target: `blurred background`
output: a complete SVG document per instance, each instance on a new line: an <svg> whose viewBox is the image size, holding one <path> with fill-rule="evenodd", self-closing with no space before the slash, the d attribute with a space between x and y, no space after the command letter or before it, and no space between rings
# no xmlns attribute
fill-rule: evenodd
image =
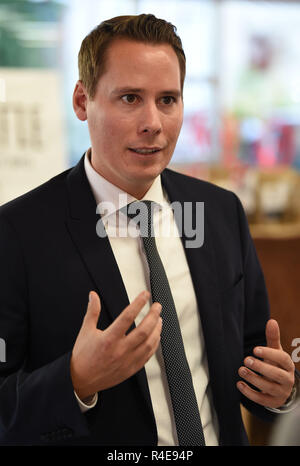
<svg viewBox="0 0 300 466"><path fill-rule="evenodd" d="M75 164L89 146L88 126L76 119L72 107L72 93L78 76L77 57L81 42L87 33L104 19L125 14L152 13L175 24L187 57L187 74L184 91L185 113L183 129L172 161L171 168L215 183L233 191L240 197L248 217L251 231L264 271L270 298L272 316L281 324L283 346L292 356L297 368L300 368L300 163L300 1L194 0L0 0L0 205L25 192ZM245 413L252 444L267 444L271 429L262 423L258 425Z"/></svg>

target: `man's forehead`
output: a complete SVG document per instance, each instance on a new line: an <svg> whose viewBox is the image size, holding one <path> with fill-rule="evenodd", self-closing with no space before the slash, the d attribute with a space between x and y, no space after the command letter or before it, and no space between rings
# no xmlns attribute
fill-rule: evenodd
<svg viewBox="0 0 300 466"><path fill-rule="evenodd" d="M123 39L115 39L108 47L106 54L106 65L110 66L117 61L125 62L129 68L131 64L135 64L144 60L154 63L160 60L164 62L173 62L179 65L176 54L172 46L167 43L157 43L137 41L121 38Z"/></svg>
<svg viewBox="0 0 300 466"><path fill-rule="evenodd" d="M114 41L109 47L107 51L105 69L105 73L114 74L113 78L119 83L117 87L125 87L128 85L138 88L142 87L139 82L139 77L143 78L150 74L155 81L162 81L164 78L170 80L170 88L176 88L180 89L180 68L177 56L171 45L163 43L159 44L147 43L123 39L119 39ZM126 82L122 82L124 77ZM136 82L132 81L136 78Z"/></svg>

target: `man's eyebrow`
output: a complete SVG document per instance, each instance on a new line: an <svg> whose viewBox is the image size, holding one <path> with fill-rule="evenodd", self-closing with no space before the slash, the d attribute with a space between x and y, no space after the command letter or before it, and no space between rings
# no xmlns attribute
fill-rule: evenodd
<svg viewBox="0 0 300 466"><path fill-rule="evenodd" d="M122 88L117 88L112 91L112 94L118 95L123 94L139 93L143 91L143 89L139 88L126 87Z"/></svg>
<svg viewBox="0 0 300 466"><path fill-rule="evenodd" d="M145 92L145 90L141 88L125 87L123 88L117 88L112 91L113 96L114 95L122 95L140 93ZM163 90L159 92L159 95L172 95L177 97L181 97L182 94L180 90L176 89L166 89L168 90Z"/></svg>
<svg viewBox="0 0 300 466"><path fill-rule="evenodd" d="M176 89L170 89L168 90L163 91L159 94L164 95L170 95L178 97L181 97L182 96L182 92L180 90Z"/></svg>

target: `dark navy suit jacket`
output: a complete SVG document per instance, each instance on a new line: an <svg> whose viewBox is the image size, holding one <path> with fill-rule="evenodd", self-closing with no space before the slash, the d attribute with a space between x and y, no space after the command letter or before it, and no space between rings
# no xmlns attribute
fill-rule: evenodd
<svg viewBox="0 0 300 466"><path fill-rule="evenodd" d="M108 239L96 235L96 224L99 220L95 201L86 177L82 158L77 166L59 175L32 191L0 207L0 337L6 341L6 362L0 362L0 444L99 445L157 445L157 433L146 376L144 369L119 385L101 392L97 406L83 415L74 395L70 374L71 351L85 315L90 290L95 290L101 296L102 310L98 326L104 330L128 304L128 297ZM240 402L265 419L274 416L266 409L244 399L236 388L237 372L245 356L250 354L254 346L265 344L265 326L269 316L268 300L263 276L241 204L234 194L208 183L166 169L162 174L162 183L171 202L205 202L204 243L202 247L185 249L198 303L207 353L212 394L219 424L221 445L239 445L248 444L240 413Z"/></svg>

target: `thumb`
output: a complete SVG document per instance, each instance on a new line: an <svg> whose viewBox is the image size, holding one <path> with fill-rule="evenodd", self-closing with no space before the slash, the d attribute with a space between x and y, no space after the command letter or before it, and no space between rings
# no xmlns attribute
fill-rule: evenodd
<svg viewBox="0 0 300 466"><path fill-rule="evenodd" d="M84 318L83 325L84 328L96 328L100 314L101 310L101 304L100 299L97 293L93 291L92 290L89 294L89 300L86 313Z"/></svg>
<svg viewBox="0 0 300 466"><path fill-rule="evenodd" d="M267 322L266 329L266 334L267 346L271 348L278 349L282 349L282 347L280 341L280 331L279 326L276 320L272 319L271 319Z"/></svg>

